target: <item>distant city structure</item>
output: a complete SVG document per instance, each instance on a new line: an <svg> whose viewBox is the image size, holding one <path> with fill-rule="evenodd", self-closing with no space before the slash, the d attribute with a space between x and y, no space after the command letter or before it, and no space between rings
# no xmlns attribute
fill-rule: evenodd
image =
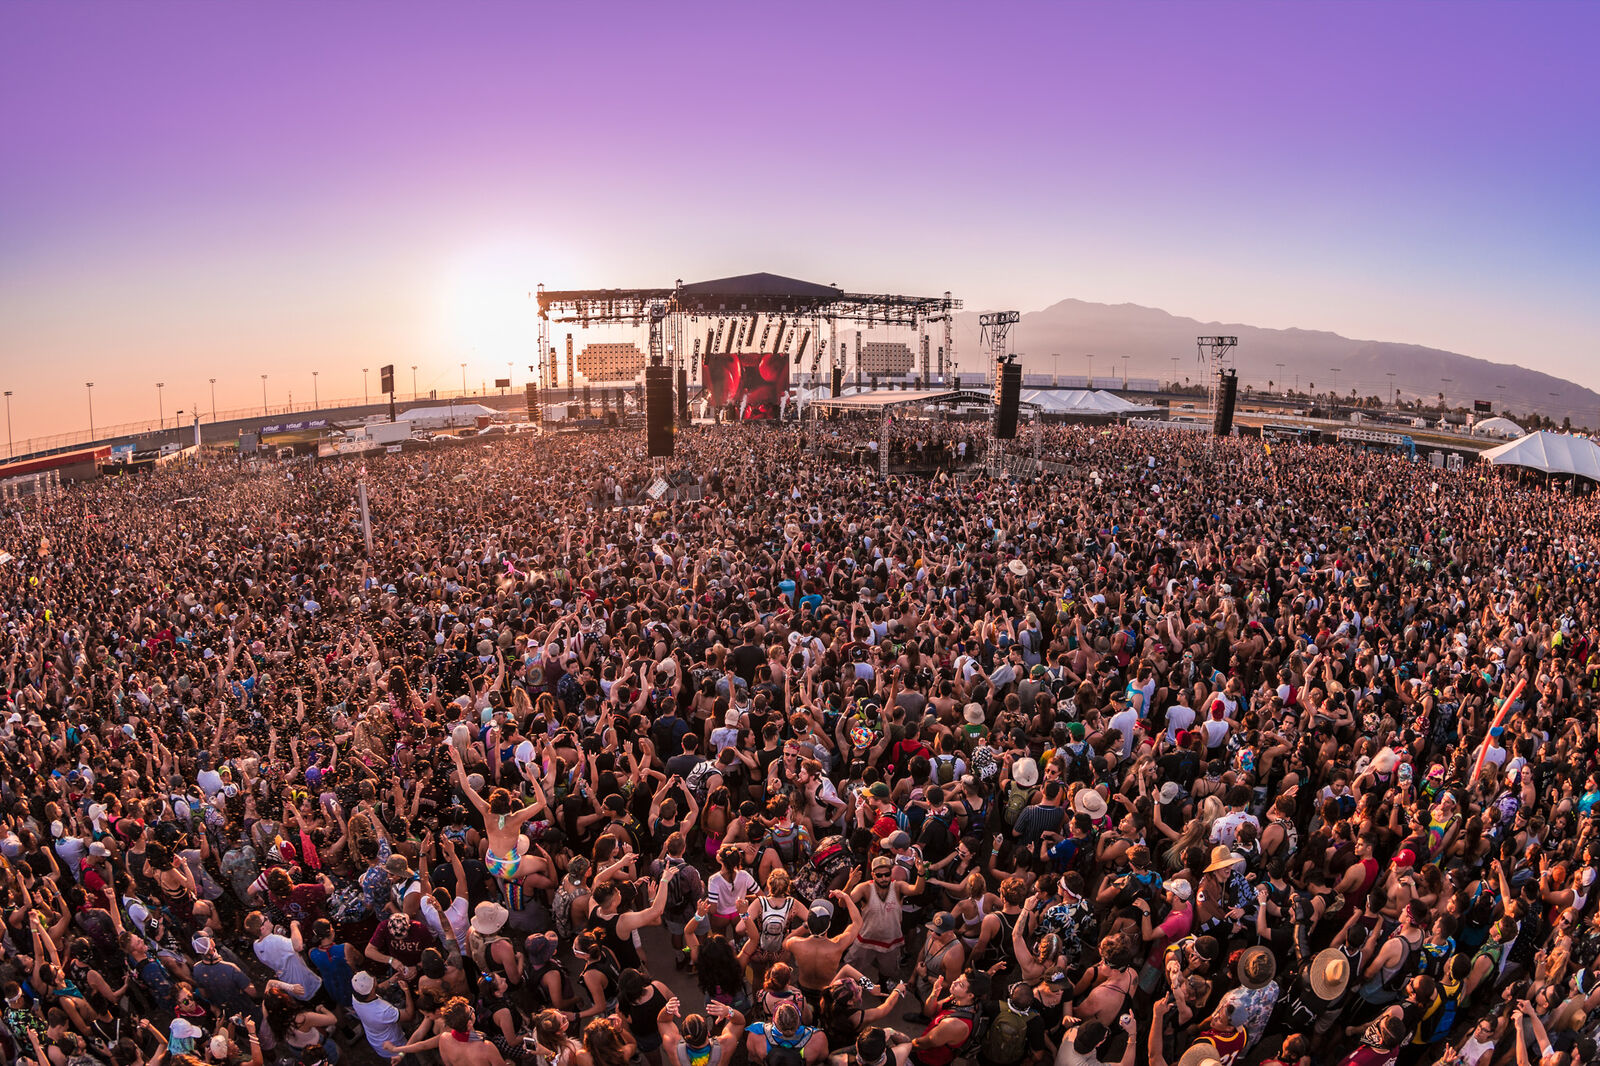
<svg viewBox="0 0 1600 1066"><path fill-rule="evenodd" d="M578 371L588 382L632 382L638 379L645 365L645 354L634 342L619 343L593 343L586 345L577 358Z"/></svg>
<svg viewBox="0 0 1600 1066"><path fill-rule="evenodd" d="M915 364L912 350L907 344L898 342L869 342L862 345L860 354L861 372L866 375L893 376L909 374Z"/></svg>

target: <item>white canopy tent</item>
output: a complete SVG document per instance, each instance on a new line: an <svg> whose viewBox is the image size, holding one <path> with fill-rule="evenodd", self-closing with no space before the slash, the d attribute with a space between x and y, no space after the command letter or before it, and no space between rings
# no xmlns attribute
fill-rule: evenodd
<svg viewBox="0 0 1600 1066"><path fill-rule="evenodd" d="M1471 431L1474 436L1485 436L1506 439L1513 439L1522 437L1526 431L1511 419L1495 416L1476 422L1473 426Z"/></svg>
<svg viewBox="0 0 1600 1066"><path fill-rule="evenodd" d="M1135 404L1108 391L1083 389L1061 390L1022 390L1021 399L1025 402L1036 404L1044 414L1117 415L1130 415L1155 412L1158 408Z"/></svg>
<svg viewBox="0 0 1600 1066"><path fill-rule="evenodd" d="M1539 431L1485 451L1481 457L1491 465L1520 467L1560 476L1578 476L1600 482L1600 446L1588 438L1547 431Z"/></svg>
<svg viewBox="0 0 1600 1066"><path fill-rule="evenodd" d="M414 407L400 414L399 419L411 422L413 429L421 430L443 428L455 426L472 426L479 417L486 416L491 418L500 415L500 411L477 403L463 402L454 404L420 407Z"/></svg>

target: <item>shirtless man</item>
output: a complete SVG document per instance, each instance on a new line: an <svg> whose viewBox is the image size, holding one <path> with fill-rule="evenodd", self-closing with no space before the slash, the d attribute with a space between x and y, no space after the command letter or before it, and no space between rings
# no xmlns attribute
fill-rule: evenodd
<svg viewBox="0 0 1600 1066"><path fill-rule="evenodd" d="M436 1050L444 1066L505 1066L505 1059L495 1045L487 1040L474 1026L475 1012L464 998L456 997L447 1002L442 1012L442 1018L451 1031L440 1038Z"/></svg>
<svg viewBox="0 0 1600 1066"><path fill-rule="evenodd" d="M839 974L841 961L845 952L855 940L860 926L860 914L856 904L849 894L858 879L859 871L853 870L845 891L833 890L828 895L835 901L846 908L850 918L848 928L832 938L826 935L833 913L832 906L820 900L812 905L804 930L786 938L784 948L794 959L797 982L814 1013L819 1010L823 991Z"/></svg>

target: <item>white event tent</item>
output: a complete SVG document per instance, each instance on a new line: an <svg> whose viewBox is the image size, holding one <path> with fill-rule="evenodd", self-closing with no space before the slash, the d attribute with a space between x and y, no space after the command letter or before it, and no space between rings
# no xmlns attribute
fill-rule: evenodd
<svg viewBox="0 0 1600 1066"><path fill-rule="evenodd" d="M1515 466L1561 476L1577 476L1600 482L1600 446L1588 438L1540 430L1481 453L1483 460L1495 466Z"/></svg>

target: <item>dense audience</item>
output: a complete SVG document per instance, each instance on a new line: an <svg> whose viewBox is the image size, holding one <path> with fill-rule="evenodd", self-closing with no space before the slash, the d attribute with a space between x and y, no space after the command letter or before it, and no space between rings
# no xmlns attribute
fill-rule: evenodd
<svg viewBox="0 0 1600 1066"><path fill-rule="evenodd" d="M1337 449L1080 427L1046 429L1039 446L1073 475L998 481L976 469L982 427L903 423L891 446L933 474L882 480L859 456L876 429L723 426L680 433L671 478L700 499L654 503L637 433L513 437L364 460L161 469L16 503L4 514L0 878L5 897L0 1054L35 1066L223 1066L387 1060L401 1065L874 1066L1325 1063L1573 1066L1594 1060L1600 995L1597 518L1595 499ZM367 554L355 498L362 479L371 494L373 551Z"/></svg>

